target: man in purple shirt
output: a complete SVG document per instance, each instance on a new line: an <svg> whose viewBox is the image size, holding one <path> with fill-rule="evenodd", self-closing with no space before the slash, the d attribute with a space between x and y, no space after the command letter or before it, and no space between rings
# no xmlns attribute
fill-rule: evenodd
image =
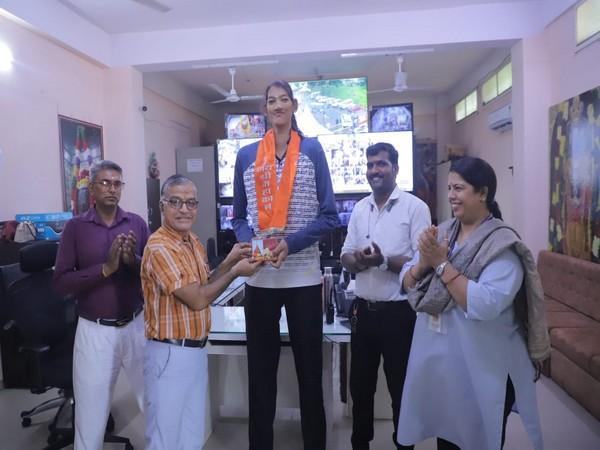
<svg viewBox="0 0 600 450"><path fill-rule="evenodd" d="M55 266L54 283L56 290L63 294L73 294L77 300L79 318L74 346L73 377L75 404L75 450L101 450L115 382L121 368L126 372L141 410L143 405L143 364L144 328L142 309L143 303L140 276L141 257L149 235L148 226L140 216L122 210L118 205L123 187L122 168L112 161L104 160L92 166L90 190L96 206L67 222L63 232Z"/></svg>

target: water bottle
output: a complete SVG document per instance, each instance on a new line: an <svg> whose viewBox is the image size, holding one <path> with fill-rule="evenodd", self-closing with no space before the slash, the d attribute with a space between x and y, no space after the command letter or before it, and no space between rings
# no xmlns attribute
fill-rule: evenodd
<svg viewBox="0 0 600 450"><path fill-rule="evenodd" d="M335 312L334 307L334 280L331 266L323 268L325 270L323 279L324 299L326 319L326 324L332 324L334 321L334 316Z"/></svg>

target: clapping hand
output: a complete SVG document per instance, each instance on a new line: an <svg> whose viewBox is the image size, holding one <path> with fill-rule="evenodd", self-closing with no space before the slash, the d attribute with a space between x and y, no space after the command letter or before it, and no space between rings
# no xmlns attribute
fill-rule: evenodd
<svg viewBox="0 0 600 450"><path fill-rule="evenodd" d="M363 254L362 260L366 266L370 267L374 267L378 266L382 264L384 260L380 247L374 242L372 242L371 246L364 249Z"/></svg>
<svg viewBox="0 0 600 450"><path fill-rule="evenodd" d="M124 234L119 234L113 241L109 249L107 259L102 268L102 273L107 277L111 275L116 272L119 268L120 261L121 259L123 242L124 242L126 238Z"/></svg>
<svg viewBox="0 0 600 450"><path fill-rule="evenodd" d="M420 261L423 265L434 268L448 259L448 251L449 245L447 236L440 242L438 242L438 232L437 227L431 226L423 232L419 238L419 242L418 246L420 254Z"/></svg>
<svg viewBox="0 0 600 450"><path fill-rule="evenodd" d="M123 263L129 266L133 266L136 260L136 249L137 241L134 231L130 230L127 235L120 235L124 237L122 244L122 251L121 256Z"/></svg>
<svg viewBox="0 0 600 450"><path fill-rule="evenodd" d="M378 266L382 264L384 260L380 247L374 242L372 242L372 245L361 250L354 251L354 257L356 261L357 268L362 271L370 267L374 267Z"/></svg>

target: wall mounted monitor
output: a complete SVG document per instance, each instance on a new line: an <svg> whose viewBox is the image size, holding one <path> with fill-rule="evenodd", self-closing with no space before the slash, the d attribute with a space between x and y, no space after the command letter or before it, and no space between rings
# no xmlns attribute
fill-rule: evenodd
<svg viewBox="0 0 600 450"><path fill-rule="evenodd" d="M407 104L402 104L375 106L371 107L370 118L370 132L376 132L401 131L413 131L413 107L412 103L405 103Z"/></svg>
<svg viewBox="0 0 600 450"><path fill-rule="evenodd" d="M332 134L317 136L325 152L331 176L335 194L371 193L371 190L366 177L366 147L379 142L387 142L393 145L399 154L399 171L396 181L400 188L407 191L413 191L413 135L412 131L345 134ZM218 190L220 198L233 198L233 183L236 157L240 148L251 143L258 141L258 137L250 139L231 139L217 141L217 168Z"/></svg>
<svg viewBox="0 0 600 450"><path fill-rule="evenodd" d="M308 136L315 136L325 134L368 132L367 77L360 78L304 81L290 83L294 93L294 97L298 100L298 110L296 114L298 124L301 131Z"/></svg>
<svg viewBox="0 0 600 450"><path fill-rule="evenodd" d="M413 188L413 136L412 131L404 131L400 132L367 133L347 134L336 134L317 136L325 152L331 175L334 192L338 194L369 193L371 190L366 177L366 167L367 163L366 150L370 145L380 142L386 142L392 144L399 154L398 162L399 170L396 181L400 189L411 192Z"/></svg>
<svg viewBox="0 0 600 450"><path fill-rule="evenodd" d="M227 139L235 139L258 138L263 137L266 131L266 119L264 115L259 113L239 114L228 114L225 115L225 126Z"/></svg>
<svg viewBox="0 0 600 450"><path fill-rule="evenodd" d="M217 169L218 191L219 197L233 197L233 187L234 171L237 153L243 147L261 139L259 138L251 138L247 139L233 139L219 140L217 143Z"/></svg>
<svg viewBox="0 0 600 450"><path fill-rule="evenodd" d="M358 200L354 199L336 199L336 207L341 225L348 226L348 225L352 211Z"/></svg>
<svg viewBox="0 0 600 450"><path fill-rule="evenodd" d="M220 212L219 216L220 226L220 230L233 230L232 224L233 214L233 205L220 205L219 208ZM252 226L252 221L250 216L248 216L248 223L251 228Z"/></svg>

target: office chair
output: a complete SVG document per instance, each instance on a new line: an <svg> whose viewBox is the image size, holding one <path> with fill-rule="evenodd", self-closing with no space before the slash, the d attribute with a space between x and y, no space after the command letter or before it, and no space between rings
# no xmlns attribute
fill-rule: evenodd
<svg viewBox="0 0 600 450"><path fill-rule="evenodd" d="M21 271L19 263L12 263L4 265L0 265L0 351L2 366L3 388L24 388L29 386L25 382L26 359L22 353L18 351L19 343L19 339L18 334L12 325L8 309L7 298L7 290L9 285L27 275ZM18 253L15 260L18 261Z"/></svg>
<svg viewBox="0 0 600 450"><path fill-rule="evenodd" d="M18 335L20 340L19 351L26 356L26 381L32 393L41 394L54 387L59 389L59 396L43 403L32 409L21 413L22 424L25 428L31 424L33 416L58 406L58 411L49 426L48 449L59 449L73 442L72 412L73 404L72 381L72 352L76 322L74 314L73 302L58 295L52 290L52 270L58 246L56 242L41 242L29 245L21 249L19 253L21 271L26 273L25 277L10 284L7 290L8 311L11 319L10 324Z"/></svg>
<svg viewBox="0 0 600 450"><path fill-rule="evenodd" d="M29 275L9 285L7 294L12 322L18 331L22 339L20 350L28 356L28 376L31 393L43 393L52 388L59 388L59 397L47 401L30 410L21 412L22 424L25 428L30 425L33 416L49 409L59 407L57 412L49 427L48 445L45 450L58 450L74 442L74 407L72 371L73 351L77 319L74 300L57 295L52 288L53 267L59 243L46 241L32 244L20 250L20 269ZM111 417L105 437L105 442L124 443L127 450L134 450L128 439L108 434L115 427Z"/></svg>
<svg viewBox="0 0 600 450"><path fill-rule="evenodd" d="M207 257L210 269L213 270L225 259L225 257L217 254L217 251L215 238L210 237L207 241L206 248Z"/></svg>

